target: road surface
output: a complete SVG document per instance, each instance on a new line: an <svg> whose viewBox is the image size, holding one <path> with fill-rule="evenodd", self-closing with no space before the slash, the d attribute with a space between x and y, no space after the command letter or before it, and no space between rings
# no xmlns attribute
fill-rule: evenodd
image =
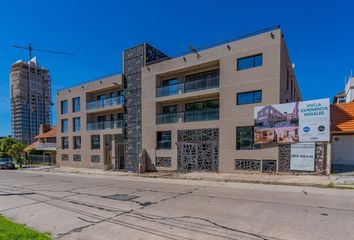
<svg viewBox="0 0 354 240"><path fill-rule="evenodd" d="M208 240L229 239L322 239L354 239L354 190L323 189L317 188L238 183L220 183L216 182L130 177L103 176L84 174L80 174L15 171L0 171L0 214L44 232L51 232L54 238L63 239L121 239L125 240L146 239L158 240L163 239L189 240L194 239Z"/></svg>

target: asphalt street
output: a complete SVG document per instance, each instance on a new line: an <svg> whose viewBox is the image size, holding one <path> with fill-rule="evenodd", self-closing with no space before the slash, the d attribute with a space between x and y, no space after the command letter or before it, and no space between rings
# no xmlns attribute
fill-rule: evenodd
<svg viewBox="0 0 354 240"><path fill-rule="evenodd" d="M203 240L230 239L342 239L354 240L354 190L349 190L239 183L229 183L183 180L146 178L126 176L122 177L82 174L43 172L32 172L20 171L0 171L0 214L44 232L52 233L53 238L66 239L126 239L130 240L141 239L199 239Z"/></svg>

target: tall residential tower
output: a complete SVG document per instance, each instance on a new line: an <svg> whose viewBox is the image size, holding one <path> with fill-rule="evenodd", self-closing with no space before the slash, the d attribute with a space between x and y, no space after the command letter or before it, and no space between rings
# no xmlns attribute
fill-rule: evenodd
<svg viewBox="0 0 354 240"><path fill-rule="evenodd" d="M39 66L35 57L30 60L31 61L26 62L19 60L11 66L10 75L11 115L12 136L25 144L30 144L35 141L34 137L39 134L40 125L51 125L51 107L52 103L51 98L51 81L48 70L40 66Z"/></svg>

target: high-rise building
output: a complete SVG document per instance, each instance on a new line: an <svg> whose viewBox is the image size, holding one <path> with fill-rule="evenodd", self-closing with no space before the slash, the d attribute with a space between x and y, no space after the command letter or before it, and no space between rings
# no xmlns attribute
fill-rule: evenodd
<svg viewBox="0 0 354 240"><path fill-rule="evenodd" d="M40 125L51 125L51 107L52 103L51 98L51 81L48 70L40 66L37 62L36 56L27 62L20 60L11 65L10 76L11 114L12 136L25 144L30 144L35 141L34 137L39 134Z"/></svg>

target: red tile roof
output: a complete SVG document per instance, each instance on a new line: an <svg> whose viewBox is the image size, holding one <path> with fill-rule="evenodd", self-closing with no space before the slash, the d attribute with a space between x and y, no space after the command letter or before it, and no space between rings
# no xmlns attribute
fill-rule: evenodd
<svg viewBox="0 0 354 240"><path fill-rule="evenodd" d="M37 135L35 138L35 139L39 139L52 138L56 137L56 135L57 131L55 126L50 129L52 130L49 130L49 131L42 134Z"/></svg>
<svg viewBox="0 0 354 240"><path fill-rule="evenodd" d="M354 132L354 102L350 102L352 103L347 103L335 104L331 105L331 131L334 132L341 132L345 133Z"/></svg>

